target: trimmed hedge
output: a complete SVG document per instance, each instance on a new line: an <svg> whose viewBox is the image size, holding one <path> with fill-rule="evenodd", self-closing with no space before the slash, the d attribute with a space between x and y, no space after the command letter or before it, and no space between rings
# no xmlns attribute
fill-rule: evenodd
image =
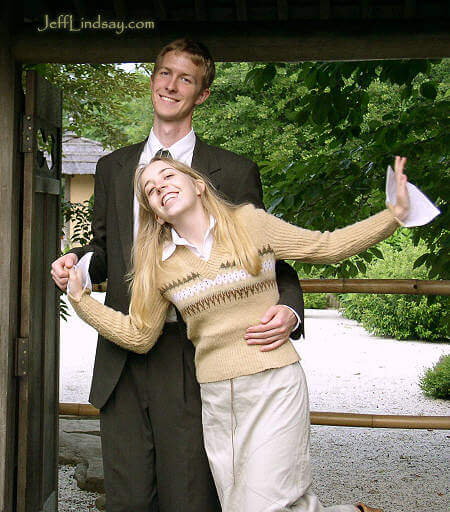
<svg viewBox="0 0 450 512"><path fill-rule="evenodd" d="M327 309L328 305L327 293L306 293L303 295L304 299L304 304L305 308L314 309Z"/></svg>
<svg viewBox="0 0 450 512"><path fill-rule="evenodd" d="M420 381L420 386L425 395L437 398L446 399L450 399L450 355L443 355L433 368L428 368Z"/></svg>
<svg viewBox="0 0 450 512"><path fill-rule="evenodd" d="M400 339L415 339L433 341L441 341L449 339L450 311L450 301L449 297L436 296L394 295L354 294L341 294L340 298L342 309L345 316L359 322L369 331L377 335L388 336ZM427 270L423 265L413 269L414 262L425 250L424 246L413 247L409 233L402 231L391 240L380 244L384 255L384 259L376 259L367 264L367 271L363 277L372 278L427 279Z"/></svg>

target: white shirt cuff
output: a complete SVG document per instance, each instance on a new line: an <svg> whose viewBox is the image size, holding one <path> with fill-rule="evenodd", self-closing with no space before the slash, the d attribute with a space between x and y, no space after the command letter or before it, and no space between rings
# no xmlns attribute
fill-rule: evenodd
<svg viewBox="0 0 450 512"><path fill-rule="evenodd" d="M401 222L402 226L408 227L421 226L428 223L440 214L440 210L414 185L408 182L407 186L410 202L410 210L408 216ZM386 204L389 204L393 206L396 204L396 184L394 171L393 171L391 166L388 166L386 180Z"/></svg>
<svg viewBox="0 0 450 512"><path fill-rule="evenodd" d="M82 270L82 280L83 290L88 289L92 291L92 284L89 273L89 269L90 263L93 253L94 252L88 252L79 260L77 264L74 268ZM70 292L69 287L69 283L68 282L67 289L67 294L71 293Z"/></svg>
<svg viewBox="0 0 450 512"><path fill-rule="evenodd" d="M299 327L301 323L300 317L299 316L295 310L291 307L286 305L283 305L291 310L297 319L297 322L295 326L292 330L291 332L292 332L296 331ZM291 342L295 342L299 340L295 340L289 337L289 339Z"/></svg>

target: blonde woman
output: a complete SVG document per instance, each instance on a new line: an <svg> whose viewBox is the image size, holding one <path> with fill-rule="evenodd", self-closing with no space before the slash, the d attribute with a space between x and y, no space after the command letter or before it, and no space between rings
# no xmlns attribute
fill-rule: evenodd
<svg viewBox="0 0 450 512"><path fill-rule="evenodd" d="M376 511L364 504L323 507L312 491L309 449L309 410L307 386L299 358L291 343L287 343L272 351L261 351L257 345L248 345L244 338L247 327L257 323L266 310L279 301L275 274L275 259L293 259L313 263L334 263L364 250L391 235L408 214L409 200L403 168L406 159L397 157L395 163L397 201L395 205L363 221L336 231L321 233L296 227L249 205L234 206L222 200L204 177L185 165L166 158L157 158L136 172L135 189L140 205L140 229L134 248L131 281L131 300L129 316L113 310L91 298L88 290L83 290L80 270L70 270L69 298L78 315L108 339L124 348L140 353L149 352L161 332L169 305L175 304L187 325L188 336L196 348L196 374L201 387L205 447L224 512L271 512L292 511L315 512L326 510L332 512Z"/></svg>

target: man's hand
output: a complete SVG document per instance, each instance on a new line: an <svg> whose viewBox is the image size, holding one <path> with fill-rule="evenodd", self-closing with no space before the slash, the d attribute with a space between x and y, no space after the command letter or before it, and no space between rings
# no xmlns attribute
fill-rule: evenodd
<svg viewBox="0 0 450 512"><path fill-rule="evenodd" d="M297 319L295 315L289 307L282 305L276 305L269 308L261 320L260 324L248 328L244 337L249 345L262 345L260 351L269 351L277 348L286 342L297 323Z"/></svg>
<svg viewBox="0 0 450 512"><path fill-rule="evenodd" d="M51 272L52 277L55 283L62 291L66 291L68 281L69 277L69 271L72 267L78 263L78 258L74 253L69 253L62 256L53 262L51 266L52 267Z"/></svg>

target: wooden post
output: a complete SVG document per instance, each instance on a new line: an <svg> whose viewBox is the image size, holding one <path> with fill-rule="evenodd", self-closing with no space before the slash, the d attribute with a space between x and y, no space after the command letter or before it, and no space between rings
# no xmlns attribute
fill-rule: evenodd
<svg viewBox="0 0 450 512"><path fill-rule="evenodd" d="M0 21L0 191L0 235L1 239L0 278L1 287L0 302L0 511L14 511L15 432L16 428L15 421L17 404L15 378L15 344L18 332L19 274L19 243L20 227L19 223L20 181L19 125L21 106L21 87L20 66L16 64L12 56L8 27L11 17L3 6Z"/></svg>

